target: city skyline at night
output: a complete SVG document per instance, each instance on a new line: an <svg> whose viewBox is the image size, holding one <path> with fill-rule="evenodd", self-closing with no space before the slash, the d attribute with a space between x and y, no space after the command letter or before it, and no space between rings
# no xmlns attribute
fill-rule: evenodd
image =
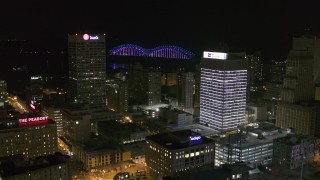
<svg viewBox="0 0 320 180"><path fill-rule="evenodd" d="M143 0L139 1L118 0L113 1L63 2L25 1L10 0L2 3L0 37L0 180L33 178L56 180L58 176L64 180L124 179L129 180L210 179L260 179L319 179L320 173L320 13L317 3L309 0L303 1L248 0L240 1L225 0L208 2L194 1Z"/></svg>
<svg viewBox="0 0 320 180"><path fill-rule="evenodd" d="M4 3L5 8L1 13L3 27L0 31L0 40L16 39L40 42L48 42L54 46L62 47L66 45L67 34L79 32L96 33L106 32L107 36L107 41L110 47L126 43L136 43L146 47L153 47L157 45L174 44L188 49L193 52L198 53L205 49L217 47L219 43L227 43L232 48L239 50L262 50L266 57L285 57L291 47L292 38L308 33L319 35L320 25L318 19L319 15L314 1L307 1L303 3L288 1L261 1L253 2L248 0L239 2L223 1L212 3L186 2L154 1L150 2L146 1L135 2L123 0L106 5L85 7L82 3L57 2L47 5L42 2L20 2L12 1Z"/></svg>

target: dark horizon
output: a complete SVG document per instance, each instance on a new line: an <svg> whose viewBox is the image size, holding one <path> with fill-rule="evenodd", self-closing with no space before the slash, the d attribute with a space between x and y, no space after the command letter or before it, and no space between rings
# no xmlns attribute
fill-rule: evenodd
<svg viewBox="0 0 320 180"><path fill-rule="evenodd" d="M176 2L155 0L151 2L146 0L137 2L121 0L105 4L93 1L89 3L53 2L49 5L42 2L18 2L14 1L4 2L4 8L0 13L2 20L3 26L0 30L0 40L15 39L33 41L43 46L51 48L65 49L67 45L67 37L68 33L83 32L95 33L102 32L107 34L107 47L116 46L122 44L131 43L146 47L152 47L162 45L173 45L180 46L195 53L200 53L204 50L214 49L221 43L227 43L232 51L262 51L268 59L280 57L284 58L291 47L292 38L308 33L320 36L320 26L319 13L315 2L304 1L304 3L288 1L252 1L248 0L240 2L226 1L206 3L200 2Z"/></svg>

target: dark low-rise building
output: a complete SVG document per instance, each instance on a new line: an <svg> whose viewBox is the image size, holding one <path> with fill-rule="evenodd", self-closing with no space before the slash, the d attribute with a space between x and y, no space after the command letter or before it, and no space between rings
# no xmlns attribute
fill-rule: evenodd
<svg viewBox="0 0 320 180"><path fill-rule="evenodd" d="M19 155L12 156L8 157L4 157L0 159L0 179L7 180L35 179L58 180L58 179L63 180L72 180L71 175L69 161L69 156L63 155L59 153L55 153L57 154L52 155L36 157L36 158L28 160L24 160L23 156Z"/></svg>

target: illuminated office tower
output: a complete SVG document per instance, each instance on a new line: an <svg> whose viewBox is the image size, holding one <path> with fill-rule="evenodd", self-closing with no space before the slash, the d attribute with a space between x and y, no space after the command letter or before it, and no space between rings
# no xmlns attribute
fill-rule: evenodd
<svg viewBox="0 0 320 180"><path fill-rule="evenodd" d="M72 97L75 102L81 102L99 105L105 104L106 94L106 87L105 83L106 77L106 68L105 35L101 34L74 34L68 36L68 49L69 73L70 93Z"/></svg>
<svg viewBox="0 0 320 180"><path fill-rule="evenodd" d="M221 132L235 130L238 125L244 124L245 120L247 73L247 62L243 53L229 53L209 52L205 51L202 58L201 63L200 97L200 123L208 126Z"/></svg>

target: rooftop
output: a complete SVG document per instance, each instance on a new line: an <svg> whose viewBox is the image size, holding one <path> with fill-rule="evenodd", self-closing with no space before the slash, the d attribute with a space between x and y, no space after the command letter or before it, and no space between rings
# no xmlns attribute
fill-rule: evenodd
<svg viewBox="0 0 320 180"><path fill-rule="evenodd" d="M303 142L309 142L316 141L316 140L320 141L320 139L315 137L304 135L291 134L287 136L282 138L277 139L276 141L284 144L291 145L297 145L302 143Z"/></svg>
<svg viewBox="0 0 320 180"><path fill-rule="evenodd" d="M207 136L207 137L219 134L220 132L217 131L209 127L199 124L191 124L189 125L185 125L173 127L174 126L168 127L167 126L167 130L171 132L175 131L186 130L191 130L191 131L199 133L202 136Z"/></svg>
<svg viewBox="0 0 320 180"><path fill-rule="evenodd" d="M17 129L21 129L26 128L26 129L32 127L47 126L56 124L53 120L49 119L48 120L48 121L43 123L41 122L34 122L27 125L19 126L19 122L18 119L15 119L11 124L7 121L8 122L2 123L0 121L0 131L3 130Z"/></svg>
<svg viewBox="0 0 320 180"><path fill-rule="evenodd" d="M248 126L243 130L241 134L233 134L223 138L216 140L221 144L226 144L224 145L230 144L234 146L234 147L238 147L241 146L241 149L245 149L251 147L253 147L265 144L272 143L274 139L281 138L287 136L290 132L290 130L286 129L282 129L270 123L264 122L260 123L256 123L252 126Z"/></svg>
<svg viewBox="0 0 320 180"><path fill-rule="evenodd" d="M214 141L208 138L201 136L201 135L190 130L180 130L182 131L178 131L166 133L161 133L154 135L146 137L146 141L150 140L167 148L173 150L177 149L181 149L189 147L203 144L207 144L214 143Z"/></svg>
<svg viewBox="0 0 320 180"><path fill-rule="evenodd" d="M122 151L124 150L123 146L113 141L107 140L101 137L96 138L92 139L89 142L85 143L74 142L73 141L72 146L77 147L84 150L86 154L92 154L101 152L102 153L106 152L110 152L110 153Z"/></svg>
<svg viewBox="0 0 320 180"><path fill-rule="evenodd" d="M24 160L22 156L13 156L0 158L0 173L2 178L8 177L33 171L39 169L48 167L65 163L69 160L69 156L63 155L60 153L56 153L55 155L51 155L38 157L37 158L26 161Z"/></svg>

